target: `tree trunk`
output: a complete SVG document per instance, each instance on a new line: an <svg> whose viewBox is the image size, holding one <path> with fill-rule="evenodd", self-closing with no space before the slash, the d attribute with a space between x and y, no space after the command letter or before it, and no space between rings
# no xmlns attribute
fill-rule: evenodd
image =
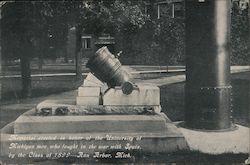
<svg viewBox="0 0 250 165"><path fill-rule="evenodd" d="M32 92L31 89L32 89L31 86L31 74L30 63L30 59L27 54L23 54L20 59L21 61L21 68L22 84L22 91L21 93L23 98L31 97Z"/></svg>
<svg viewBox="0 0 250 165"><path fill-rule="evenodd" d="M3 64L2 57L2 41L1 40L2 40L1 36L2 37L1 33L2 35L2 28L0 28L0 75L2 74L2 62ZM0 81L0 101L2 98L2 81ZM2 10L1 12L1 6L0 9L0 20L1 18L1 14Z"/></svg>
<svg viewBox="0 0 250 165"><path fill-rule="evenodd" d="M63 51L64 61L66 63L68 63L69 60L68 59L67 47L66 43L65 46L62 47Z"/></svg>
<svg viewBox="0 0 250 165"><path fill-rule="evenodd" d="M78 25L76 27L76 43L75 56L76 72L76 79L78 80L82 80L82 66L81 68L82 64L81 62L82 60L82 55L81 50L82 46L81 39L81 35L82 27Z"/></svg>
<svg viewBox="0 0 250 165"><path fill-rule="evenodd" d="M68 55L67 46L68 48L68 40L69 36L68 38L69 34L69 27L65 25L63 30L62 30L64 34L63 37L64 37L62 49L63 52L64 62L67 63L69 62ZM63 19L65 20L66 23L67 21L67 19Z"/></svg>
<svg viewBox="0 0 250 165"><path fill-rule="evenodd" d="M248 42L249 44L248 45L249 46L249 49L250 49L250 46L249 46L250 45L250 0L248 4L248 24L249 26L248 26L248 35L249 37L248 37ZM250 57L248 57L248 63L250 63ZM250 112L249 112L249 115L250 115ZM250 50L249 50L250 51Z"/></svg>
<svg viewBox="0 0 250 165"><path fill-rule="evenodd" d="M150 16L152 21L153 21L157 18L155 10L155 0L150 0L149 3L150 3L149 8L149 14Z"/></svg>
<svg viewBox="0 0 250 165"><path fill-rule="evenodd" d="M0 74L2 74L2 63L3 65L2 56L2 29L1 27L0 29ZM2 81L0 81L0 101L2 98ZM1 19L0 26L2 27L2 7L0 7L0 21Z"/></svg>

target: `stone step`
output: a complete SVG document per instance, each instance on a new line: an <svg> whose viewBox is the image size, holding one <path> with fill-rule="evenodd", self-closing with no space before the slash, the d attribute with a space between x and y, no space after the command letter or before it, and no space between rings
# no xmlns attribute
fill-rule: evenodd
<svg viewBox="0 0 250 165"><path fill-rule="evenodd" d="M105 133L114 132L126 132L130 133L143 132L149 132L151 133L156 132L160 132L166 129L166 120L163 116L156 114L158 115L97 115L75 116L42 116L22 115L15 121L14 128L14 133L17 134L42 133L85 133L92 132L90 133L99 132Z"/></svg>

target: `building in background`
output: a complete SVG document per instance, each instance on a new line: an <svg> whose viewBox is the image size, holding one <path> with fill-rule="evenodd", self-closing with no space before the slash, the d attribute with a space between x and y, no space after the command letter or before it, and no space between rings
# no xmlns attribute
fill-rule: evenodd
<svg viewBox="0 0 250 165"><path fill-rule="evenodd" d="M159 1L155 1L154 6L156 13L154 14L157 14L157 19L160 19L162 16L167 14L173 18L184 18L184 0L157 0ZM150 5L152 5L148 2L145 2L145 6L144 10L145 14L149 15L150 11ZM166 12L169 11L170 9L170 12Z"/></svg>

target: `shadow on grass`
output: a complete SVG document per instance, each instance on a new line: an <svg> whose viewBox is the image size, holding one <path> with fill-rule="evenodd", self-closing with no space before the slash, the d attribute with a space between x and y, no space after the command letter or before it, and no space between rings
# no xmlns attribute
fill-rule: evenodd
<svg viewBox="0 0 250 165"><path fill-rule="evenodd" d="M67 91L76 89L83 83L83 79L81 80L76 80L75 76L58 76L56 77L33 77L32 80L32 94L31 98L50 95L51 94L55 94ZM21 79L19 78L6 78L1 80L2 81L1 100L3 102L11 103L12 102L17 102L22 99L21 94Z"/></svg>

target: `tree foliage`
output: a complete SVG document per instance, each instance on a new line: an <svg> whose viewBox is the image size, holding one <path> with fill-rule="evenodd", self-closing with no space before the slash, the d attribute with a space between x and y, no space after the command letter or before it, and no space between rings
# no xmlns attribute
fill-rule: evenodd
<svg viewBox="0 0 250 165"><path fill-rule="evenodd" d="M86 9L85 15L82 20L83 26L85 30L86 33L94 34L98 36L102 33L108 33L112 35L115 35L115 33L127 32L128 33L133 33L144 25L147 18L142 12L140 8L140 3L131 3L134 1L109 0L111 1L94 1L91 3L87 3L88 5Z"/></svg>
<svg viewBox="0 0 250 165"><path fill-rule="evenodd" d="M157 13L155 1L149 1L152 3L147 7L152 11L147 15L149 13L144 13L143 22L137 26L136 33L128 33L122 34L123 36L121 42L125 40L124 46L125 48L125 52L128 57L126 63L144 64L165 65L172 64L176 64L180 61L177 60L183 59L184 53L184 23L183 18L172 18L172 12L170 4L166 5L161 8L162 13L160 14L160 18L157 18ZM143 7L138 8L142 11Z"/></svg>
<svg viewBox="0 0 250 165"><path fill-rule="evenodd" d="M171 64L179 64L178 59L184 59L184 23L183 19L173 19L171 16L171 10L170 6L163 9L165 14L158 18L156 17L157 13L155 9L155 0L144 1L140 0L101 0L84 0L80 1L27 1L19 2L17 1L6 4L2 13L2 42L3 60L14 59L21 58L21 71L23 79L23 85L26 90L30 84L30 60L34 57L38 57L42 59L43 57L56 58L66 52L66 48L68 29L74 26L76 29L76 51L77 75L82 76L80 67L81 63L81 36L83 32L97 36L107 33L115 36L117 49L123 51L122 60L130 64L158 64L162 65ZM232 64L249 64L250 51L249 40L249 20L247 10L238 12L241 9L233 9L232 16ZM150 14L144 12L145 2L149 2ZM68 57L65 53L63 56Z"/></svg>
<svg viewBox="0 0 250 165"><path fill-rule="evenodd" d="M249 65L250 63L250 44L249 46L250 40L249 35L250 31L248 14L249 10L242 10L236 6L235 5L232 11L232 20L231 35L232 49L231 64L236 65Z"/></svg>

